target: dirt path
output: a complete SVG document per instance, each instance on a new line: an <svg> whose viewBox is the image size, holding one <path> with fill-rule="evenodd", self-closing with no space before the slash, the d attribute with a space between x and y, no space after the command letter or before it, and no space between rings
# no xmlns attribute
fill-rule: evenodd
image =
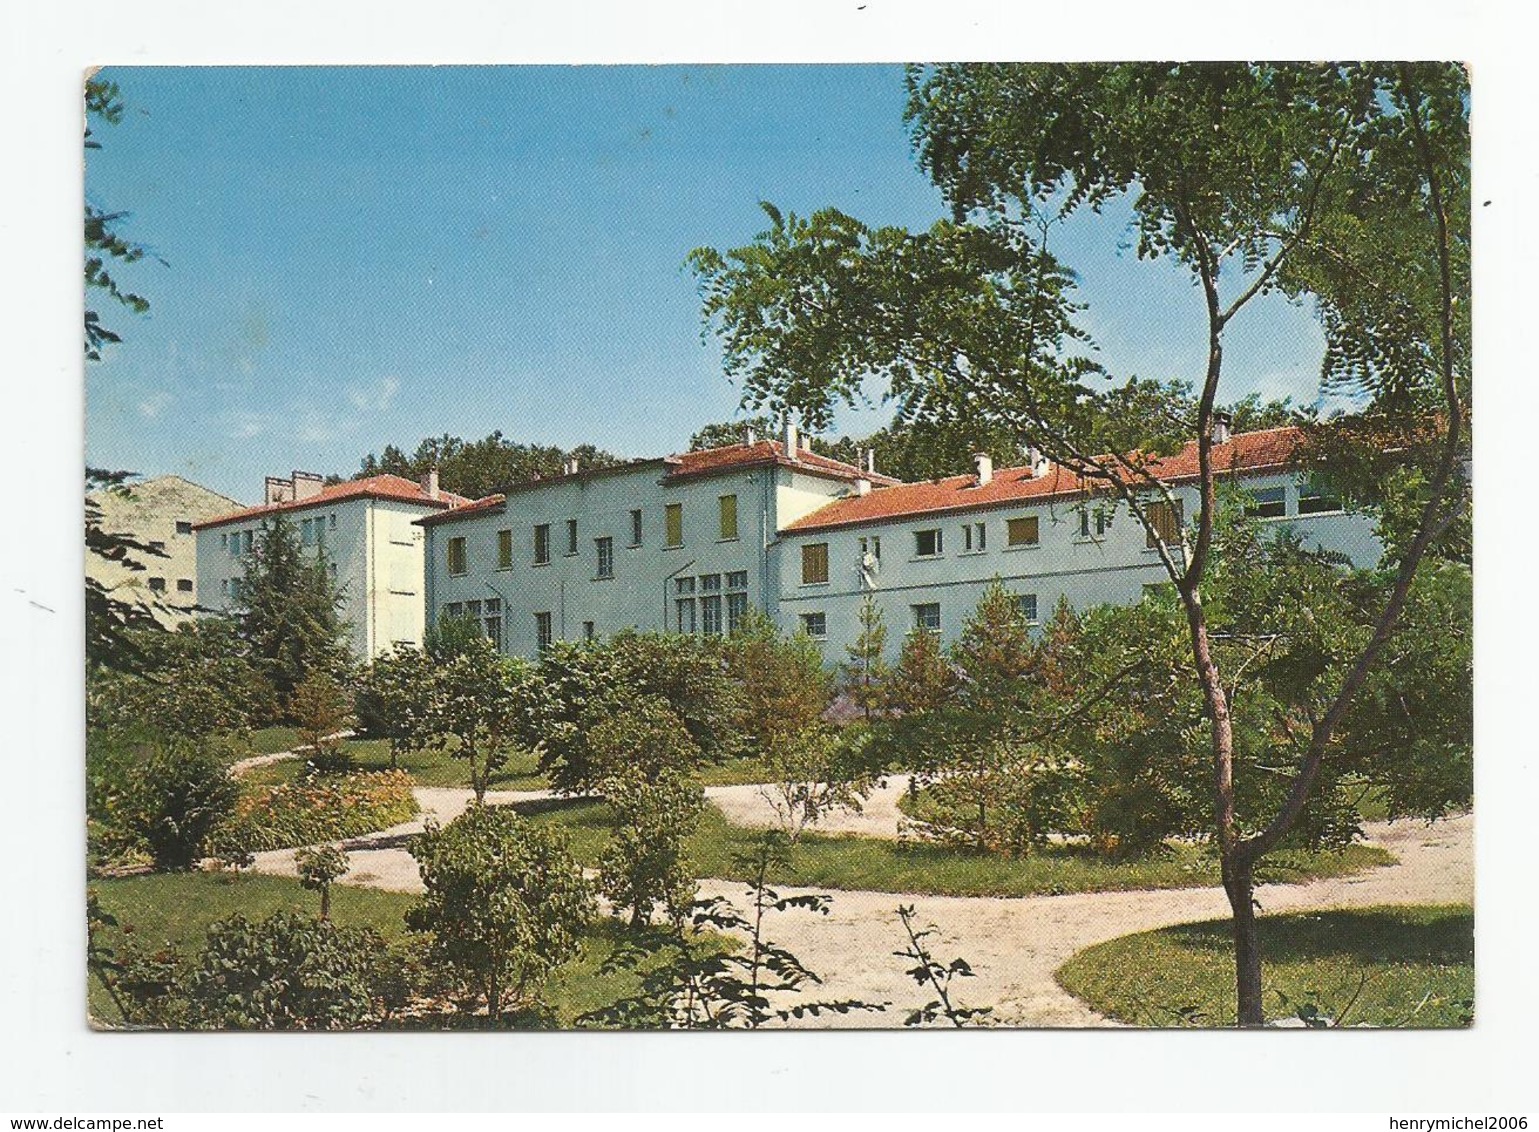
<svg viewBox="0 0 1539 1132"><path fill-rule="evenodd" d="M888 777L864 799L860 810L837 810L822 816L815 825L808 827L810 833L849 834L876 838L897 839L900 825L906 818L898 808L898 801L907 792L911 775L897 774ZM708 786L705 791L707 798L721 810L731 824L754 829L778 828L781 822L766 792L768 787L760 785Z"/></svg>
<svg viewBox="0 0 1539 1132"><path fill-rule="evenodd" d="M231 776L238 778L253 769L278 762L300 757L309 747L301 746L289 750L252 756L238 760L230 765ZM353 737L355 732L351 730L344 730L327 735L327 739L341 738L345 739Z"/></svg>
<svg viewBox="0 0 1539 1132"><path fill-rule="evenodd" d="M901 1026L905 1011L928 1000L905 972L906 962L892 955L906 943L895 912L899 904L915 905L919 923L939 925L941 936L931 941L939 958L965 957L978 976L958 983L959 1004L994 1005L993 1024L1046 1027L1075 1027L1112 1025L1059 987L1053 973L1078 950L1119 936L1189 921L1223 917L1229 912L1221 890L1213 888L999 898L780 888L780 892L824 891L833 897L827 917L794 910L774 917L768 936L788 948L824 980L816 997L892 1003L884 1014L829 1015L800 1022L809 1028ZM1368 840L1393 852L1399 862L1352 876L1318 880L1302 885L1266 885L1257 894L1265 912L1380 904L1466 902L1473 900L1473 816L1465 815L1430 826L1419 822L1369 823ZM341 882L409 893L422 891L416 864L405 848L406 838L422 829L422 818L346 842L352 866ZM464 789L419 788L414 792L425 814L445 823L465 810L472 795ZM722 896L746 908L744 883L709 878L701 882L701 896ZM294 876L292 849L257 854L256 871ZM489 792L488 803L503 804L549 797L549 791ZM712 788L712 798L741 798L754 787ZM739 812L728 803L723 809L734 822ZM904 787L888 785L894 800Z"/></svg>

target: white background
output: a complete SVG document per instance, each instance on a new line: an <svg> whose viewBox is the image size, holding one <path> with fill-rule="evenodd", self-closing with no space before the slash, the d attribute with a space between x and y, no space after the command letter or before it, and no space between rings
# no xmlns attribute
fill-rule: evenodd
<svg viewBox="0 0 1539 1132"><path fill-rule="evenodd" d="M443 0L432 3L54 3L32 0L6 8L1 303L0 495L10 513L0 530L0 854L0 1112L702 1108L1015 1109L1029 1111L1516 1111L1536 1099L1530 1045L1537 998L1531 964L1534 727L1532 433L1535 411L1531 287L1536 169L1529 29L1518 4L1296 0L1285 4L1108 2L1081 5L843 2L498 4ZM1163 58L1456 58L1471 61L1474 87L1478 438L1477 586L1478 1026L1469 1033L1078 1033L679 1035L101 1035L84 1028L81 646L80 82L87 66L152 64L808 61Z"/></svg>

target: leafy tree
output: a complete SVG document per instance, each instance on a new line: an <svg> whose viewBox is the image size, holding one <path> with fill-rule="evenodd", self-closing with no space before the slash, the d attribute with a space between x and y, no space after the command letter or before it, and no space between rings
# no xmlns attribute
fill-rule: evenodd
<svg viewBox="0 0 1539 1132"><path fill-rule="evenodd" d="M415 741L467 762L471 787L478 803L483 801L492 777L533 732L530 721L545 714L544 686L534 665L520 658L500 655L491 641L479 636L458 652L426 667L427 682Z"/></svg>
<svg viewBox="0 0 1539 1132"><path fill-rule="evenodd" d="M500 1020L507 1006L527 1008L537 1005L540 987L554 969L579 954L579 933L594 915L593 894L560 832L535 825L507 809L475 805L445 827L429 822L423 834L411 842L411 852L418 862L426 894L407 914L408 927L431 934L430 956L485 1000L491 1020Z"/></svg>
<svg viewBox="0 0 1539 1132"><path fill-rule="evenodd" d="M507 440L499 430L479 441L468 441L449 435L423 439L410 456L394 445L387 445L380 454L365 456L355 479L389 472L416 480L433 469L438 469L442 488L474 499L506 490L509 486L540 477L560 475L569 459L577 459L581 468L606 467L620 462L620 458L588 444L569 449L521 443Z"/></svg>
<svg viewBox="0 0 1539 1132"><path fill-rule="evenodd" d="M540 765L557 792L573 794L592 792L609 771L596 760L587 731L617 689L624 689L628 700L654 697L666 704L698 748L702 762L720 762L737 754L742 744L742 691L729 674L720 642L685 635L625 630L604 641L555 642L540 656L539 671L545 695L525 737L526 746L540 745Z"/></svg>
<svg viewBox="0 0 1539 1132"><path fill-rule="evenodd" d="M88 575L85 582L86 655L88 667L117 671L131 671L141 659L136 644L144 634L163 630L152 607L141 600L121 597L101 581ZM103 491L128 494L133 489L125 483L133 473L87 468L85 472L85 553L130 570L144 571L140 556L163 557L165 553L125 533L104 530L102 509L94 496Z"/></svg>
<svg viewBox="0 0 1539 1132"><path fill-rule="evenodd" d="M233 616L248 654L271 685L283 712L292 717L296 692L312 671L334 676L347 670L349 662L340 611L344 600L332 580L324 556L312 557L303 552L294 528L280 513L264 521L246 562Z"/></svg>
<svg viewBox="0 0 1539 1132"><path fill-rule="evenodd" d="M344 746L345 739L342 733L353 722L350 710L352 699L329 673L317 669L309 672L295 690L291 704L301 747L308 752L306 761L313 772L328 774L344 773L352 769L353 763Z"/></svg>
<svg viewBox="0 0 1539 1132"><path fill-rule="evenodd" d="M684 858L684 848L699 822L706 801L698 781L673 769L649 777L634 770L605 779L601 789L613 813L612 840L599 859L599 891L613 903L617 914L629 908L631 928L647 925L654 910L661 907L670 923L681 924L692 908L697 886Z"/></svg>
<svg viewBox="0 0 1539 1132"><path fill-rule="evenodd" d="M690 438L688 450L692 452L743 444L750 433L758 440L780 440L781 431L777 422L767 416L760 415L745 419L710 423L700 427ZM814 451L819 447L820 441L813 438Z"/></svg>
<svg viewBox="0 0 1539 1132"><path fill-rule="evenodd" d="M400 756L426 745L425 726L435 663L425 650L409 646L394 646L376 658L363 671L358 687L355 706L360 728L369 736L389 740L391 770L398 768Z"/></svg>
<svg viewBox="0 0 1539 1132"><path fill-rule="evenodd" d="M867 594L862 603L858 619L859 631L856 640L846 647L849 660L840 667L846 691L868 721L883 707L886 692L885 683L890 671L885 659L886 644L888 635L883 613L873 596Z"/></svg>
<svg viewBox="0 0 1539 1132"><path fill-rule="evenodd" d="M727 371L741 382L746 409L797 410L815 428L877 377L910 416L999 428L1042 450L1092 491L1118 500L1149 533L1182 607L1190 656L1187 678L1200 688L1209 735L1214 833L1235 928L1237 1017L1243 1026L1264 1021L1253 889L1257 865L1299 822L1354 700L1385 653L1421 563L1465 510L1469 371L1468 81L1457 65L1046 64L920 67L909 72L909 116L920 161L953 213L924 232L871 228L831 208L805 219L767 207L771 225L748 249L695 251L706 316L724 335ZM1204 603L1223 475L1212 453L1227 330L1259 295L1276 291L1315 301L1326 334L1325 383L1359 393L1375 448L1399 448L1405 472L1395 510L1408 517L1404 538L1393 540L1376 619L1291 722L1297 741L1273 752L1291 784L1275 810L1241 814L1236 801L1236 717ZM1139 379L1109 381L1086 355L1069 269L1047 250L1046 238L1063 214L1128 201L1141 257L1167 259L1191 274L1206 319L1195 415L1184 415L1180 389ZM1196 437L1198 513L1174 546L1163 539L1151 505L1172 499L1155 458ZM1395 436L1427 437L1422 445L1393 444Z"/></svg>
<svg viewBox="0 0 1539 1132"><path fill-rule="evenodd" d="M349 866L349 856L340 846L324 845L298 849L295 854L295 864L302 887L320 892L320 920L329 920L331 885L347 873Z"/></svg>
<svg viewBox="0 0 1539 1132"><path fill-rule="evenodd" d="M231 815L240 789L229 772L225 759L206 741L153 737L144 740L98 745L93 773L88 774L88 812L142 841L158 868L174 870L192 868L205 851L210 835ZM111 759L114 768L103 767L103 761Z"/></svg>
<svg viewBox="0 0 1539 1132"><path fill-rule="evenodd" d="M938 634L922 630L913 630L905 637L885 695L887 706L900 715L911 715L935 709L949 700L957 688L958 674L946 657Z"/></svg>
<svg viewBox="0 0 1539 1132"><path fill-rule="evenodd" d="M284 910L255 923L238 913L210 925L204 952L185 986L192 1024L200 1028L330 1030L354 1029L373 1021L375 1006L374 978L385 943L372 929L346 926Z"/></svg>
<svg viewBox="0 0 1539 1132"><path fill-rule="evenodd" d="M599 792L607 796L606 784L615 784L633 777L645 783L658 783L670 776L691 777L701 764L701 750L683 721L663 697L651 694L637 694L618 688L591 705L582 728L588 759L588 773L594 778Z"/></svg>

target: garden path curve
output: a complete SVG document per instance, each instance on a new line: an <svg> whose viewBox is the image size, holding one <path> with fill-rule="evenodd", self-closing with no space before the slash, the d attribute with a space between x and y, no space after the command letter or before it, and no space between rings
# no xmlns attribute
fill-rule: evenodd
<svg viewBox="0 0 1539 1132"><path fill-rule="evenodd" d="M978 976L955 985L959 1005L994 1005L993 1024L1045 1027L1103 1026L1112 1024L1059 987L1053 973L1078 950L1126 934L1229 914L1223 893L1216 887L1000 898L781 888L780 892L825 891L833 897L826 917L795 910L776 917L767 932L824 979L815 997L891 1003L885 1014L826 1015L799 1023L814 1028L900 1026L906 1010L929 1000L903 971L908 964L894 955L906 942L895 912L899 904L914 905L920 924L938 924L941 935L932 941L937 958L965 957ZM1261 885L1256 895L1265 912L1386 904L1465 903L1473 901L1473 815L1462 815L1430 825L1421 822L1367 823L1367 840L1393 852L1398 862L1356 874L1293 885ZM345 842L352 866L341 882L409 893L423 890L415 863L405 848L406 838L422 829L421 819ZM414 791L425 815L446 823L468 807L472 794L465 789L419 788ZM292 849L257 854L256 870L277 875L295 876ZM701 897L722 896L744 907L743 883L708 878L701 882ZM486 796L490 805L549 798L549 791L492 792ZM740 801L758 787L724 787L707 793ZM730 802L722 807L733 822L743 813ZM888 793L903 789L890 780Z"/></svg>

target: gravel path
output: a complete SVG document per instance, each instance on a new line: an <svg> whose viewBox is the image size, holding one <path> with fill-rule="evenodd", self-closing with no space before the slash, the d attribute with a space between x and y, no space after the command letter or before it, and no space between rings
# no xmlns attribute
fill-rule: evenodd
<svg viewBox="0 0 1539 1132"><path fill-rule="evenodd" d="M1113 1025L1057 986L1053 973L1075 952L1115 937L1179 923L1227 916L1227 903L1219 888L1202 888L1008 898L960 897L835 890L827 917L794 910L775 917L766 930L770 938L789 949L824 980L815 997L892 1003L884 1014L826 1015L799 1023L811 1028L900 1026L905 1011L928 1000L904 972L906 962L892 955L906 942L895 912L899 904L914 905L921 925L934 922L942 933L930 941L938 958L966 957L978 977L959 981L956 997L961 1005L994 1005L993 1024L1044 1027L1077 1027ZM1265 912L1388 904L1472 902L1473 898L1473 817L1465 814L1430 826L1419 822L1369 823L1368 840L1391 851L1399 862L1351 876L1259 888L1257 896ZM423 828L420 819L346 842L352 866L341 882L409 893L423 890L415 863L404 847L405 838ZM467 808L469 790L419 787L415 793L424 813L446 822ZM731 821L751 812L757 787L718 787L707 791ZM745 908L744 884L708 878L701 882L701 897L722 896ZM293 850L257 854L256 871L293 876ZM489 792L487 802L501 804L549 797L549 791ZM883 800L865 810L870 829L885 821ZM906 786L893 779L884 793L894 800ZM780 888L782 894L823 890ZM817 828L832 831L841 828L827 822Z"/></svg>
<svg viewBox="0 0 1539 1132"><path fill-rule="evenodd" d="M909 788L910 774L890 775L864 799L860 810L837 810L822 816L815 825L808 827L809 832L853 835L896 840L901 822L907 820L898 808L898 801ZM778 828L781 824L764 786L760 785L708 786L705 791L707 798L721 810L731 824L754 829Z"/></svg>

